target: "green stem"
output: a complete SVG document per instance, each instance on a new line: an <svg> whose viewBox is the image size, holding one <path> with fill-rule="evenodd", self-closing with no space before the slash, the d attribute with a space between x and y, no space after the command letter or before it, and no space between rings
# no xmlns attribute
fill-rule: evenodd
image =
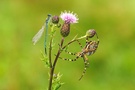
<svg viewBox="0 0 135 90"><path fill-rule="evenodd" d="M52 63L51 56L52 52L51 54L52 48L52 42L53 38L51 37L50 41L49 54L49 60L50 68L52 68Z"/></svg>
<svg viewBox="0 0 135 90"><path fill-rule="evenodd" d="M86 38L86 34L85 36L83 36L79 38L74 39L69 42L64 46L63 45L62 50L66 48L66 47L72 43L81 39Z"/></svg>
<svg viewBox="0 0 135 90"><path fill-rule="evenodd" d="M48 90L51 90L52 88L52 84L53 76L56 64L58 59L61 52L61 48L63 44L64 40L64 38L62 38L60 45L60 47L58 51L53 64L50 70L50 77L49 82L49 86Z"/></svg>
<svg viewBox="0 0 135 90"><path fill-rule="evenodd" d="M55 28L54 24L51 28L51 36L50 40L49 53L49 60L50 68L52 68L52 58L51 60L52 52L52 44L54 33L54 26Z"/></svg>

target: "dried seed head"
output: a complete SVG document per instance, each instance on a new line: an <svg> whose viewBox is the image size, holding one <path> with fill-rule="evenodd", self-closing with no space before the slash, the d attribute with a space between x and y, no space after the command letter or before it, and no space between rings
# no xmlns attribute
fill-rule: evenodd
<svg viewBox="0 0 135 90"><path fill-rule="evenodd" d="M70 23L64 23L60 31L60 32L63 37L67 37L69 35L70 31Z"/></svg>
<svg viewBox="0 0 135 90"><path fill-rule="evenodd" d="M93 29L91 29L87 31L86 34L87 37L92 38L96 33L97 32Z"/></svg>
<svg viewBox="0 0 135 90"><path fill-rule="evenodd" d="M55 16L52 17L52 23L54 24L58 24L59 22L59 17L55 15Z"/></svg>

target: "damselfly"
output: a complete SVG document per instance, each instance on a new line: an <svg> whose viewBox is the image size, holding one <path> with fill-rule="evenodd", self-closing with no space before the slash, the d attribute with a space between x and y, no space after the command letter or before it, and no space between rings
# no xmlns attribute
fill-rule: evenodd
<svg viewBox="0 0 135 90"><path fill-rule="evenodd" d="M35 45L37 42L41 37L45 29L45 41L44 42L45 54L47 54L46 45L47 45L47 41L48 29L48 24L51 17L50 13L49 15L48 13L48 17L47 17L45 22L43 26L42 27L38 32L32 39L33 44Z"/></svg>

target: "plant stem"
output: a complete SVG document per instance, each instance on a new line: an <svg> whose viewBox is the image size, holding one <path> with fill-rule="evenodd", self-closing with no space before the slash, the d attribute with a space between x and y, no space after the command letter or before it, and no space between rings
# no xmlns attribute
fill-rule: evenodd
<svg viewBox="0 0 135 90"><path fill-rule="evenodd" d="M54 24L51 28L51 33L50 38L51 36L50 40L49 53L49 60L50 68L52 68L52 61L51 57L52 53L51 54L52 50L52 43L54 35L54 29L55 25Z"/></svg>
<svg viewBox="0 0 135 90"><path fill-rule="evenodd" d="M63 45L62 50L66 48L66 47L74 42L87 37L85 36L87 35L83 36L79 38L74 39L69 42L64 46Z"/></svg>
<svg viewBox="0 0 135 90"><path fill-rule="evenodd" d="M78 40L76 39L74 40L73 40L69 42L64 46L63 45L62 50L66 48L67 46L76 41Z"/></svg>
<svg viewBox="0 0 135 90"><path fill-rule="evenodd" d="M57 61L61 52L61 48L63 44L64 40L63 36L60 44L60 47L58 51L53 64L51 68L50 66L51 70L50 68L50 73L49 86L48 90L51 90L52 88L52 83L54 71Z"/></svg>
<svg viewBox="0 0 135 90"><path fill-rule="evenodd" d="M52 35L50 41L49 54L49 60L50 68L52 68L52 63L51 56L52 46L52 42L53 38Z"/></svg>

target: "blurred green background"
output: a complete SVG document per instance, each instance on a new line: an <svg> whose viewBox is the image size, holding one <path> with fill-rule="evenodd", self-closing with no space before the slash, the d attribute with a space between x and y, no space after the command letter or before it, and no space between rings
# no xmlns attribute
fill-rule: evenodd
<svg viewBox="0 0 135 90"><path fill-rule="evenodd" d="M43 45L44 37L34 46L31 41L32 38L42 26L48 13L59 15L61 11L68 10L73 11L78 14L79 19L79 23L72 25L71 31L70 35L66 38L66 42L70 40L77 34L79 36L84 35L87 30L93 27L97 32L99 36L100 42L99 48L95 54L89 57L90 65L85 75L81 81L77 81L82 73L84 65L81 58L76 62L71 62L59 60L56 67L55 73L59 72L63 74L61 81L66 83L59 90L135 90L135 40L135 0L66 0L19 0L0 0L0 90L45 90L48 86L48 73L49 69L45 68L44 63L40 59L41 55L40 50L44 51L43 50ZM69 50L74 51L80 50L77 44L76 44ZM55 40L56 46L60 38L59 31L57 31L57 36ZM69 57L71 56L64 53L63 58L65 54L65 56Z"/></svg>

